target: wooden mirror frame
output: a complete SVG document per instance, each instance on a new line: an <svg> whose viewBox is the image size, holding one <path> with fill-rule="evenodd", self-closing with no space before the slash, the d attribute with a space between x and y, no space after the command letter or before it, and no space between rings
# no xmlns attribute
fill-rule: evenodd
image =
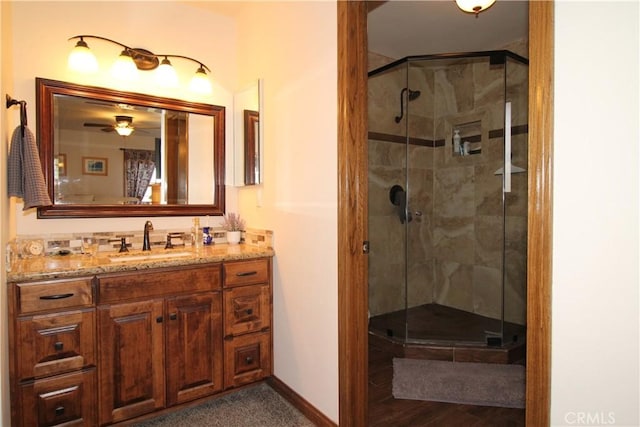
<svg viewBox="0 0 640 427"><path fill-rule="evenodd" d="M179 205L175 204L131 205L90 205L56 204L46 207L39 207L37 213L38 218L75 218L165 216L220 215L225 214L225 107L142 94L76 84L40 78L36 78L37 128L37 140L39 144L40 158L47 187L51 200L55 200L54 187L54 136L53 103L54 95L63 95L76 96L110 102L138 105L210 116L214 117L214 154L213 165L215 178L213 204L191 204Z"/></svg>

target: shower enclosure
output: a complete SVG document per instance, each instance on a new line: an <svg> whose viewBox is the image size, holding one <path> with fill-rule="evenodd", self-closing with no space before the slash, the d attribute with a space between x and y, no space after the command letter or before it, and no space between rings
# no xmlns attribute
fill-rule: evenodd
<svg viewBox="0 0 640 427"><path fill-rule="evenodd" d="M403 343L431 343L453 345L504 346L524 339L526 318L527 151L528 60L507 50L469 53L413 56L396 61L370 72L368 85L369 111L369 294L370 332Z"/></svg>

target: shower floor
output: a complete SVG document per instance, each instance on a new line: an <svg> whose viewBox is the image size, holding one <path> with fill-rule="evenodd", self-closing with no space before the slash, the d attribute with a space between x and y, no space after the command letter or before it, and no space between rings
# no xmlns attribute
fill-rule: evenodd
<svg viewBox="0 0 640 427"><path fill-rule="evenodd" d="M525 355L525 345L526 327L511 323L505 323L505 339L502 345L488 345L486 341L487 331L500 331L500 324L498 320L461 310L436 304L426 304L405 310L401 310L372 317L369 321L369 339L395 353L400 357L407 357L438 360L497 363L522 363ZM405 342L405 319L409 326L408 332L409 342Z"/></svg>

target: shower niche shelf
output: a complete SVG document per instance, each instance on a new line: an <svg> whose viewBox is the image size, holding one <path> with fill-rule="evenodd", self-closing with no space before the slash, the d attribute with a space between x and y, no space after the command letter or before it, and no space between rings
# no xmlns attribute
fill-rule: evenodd
<svg viewBox="0 0 640 427"><path fill-rule="evenodd" d="M461 157L473 155L477 155L482 153L482 121L480 120L452 125L451 139L452 155ZM456 139L459 134L459 143L456 143Z"/></svg>

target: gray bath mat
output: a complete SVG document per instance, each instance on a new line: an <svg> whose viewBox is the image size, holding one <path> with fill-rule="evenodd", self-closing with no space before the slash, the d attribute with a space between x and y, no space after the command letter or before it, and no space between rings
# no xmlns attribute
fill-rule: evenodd
<svg viewBox="0 0 640 427"><path fill-rule="evenodd" d="M463 404L517 408L525 408L525 367L520 365L491 364L481 363L468 363L398 358L393 358L393 396L397 399L421 400Z"/></svg>

